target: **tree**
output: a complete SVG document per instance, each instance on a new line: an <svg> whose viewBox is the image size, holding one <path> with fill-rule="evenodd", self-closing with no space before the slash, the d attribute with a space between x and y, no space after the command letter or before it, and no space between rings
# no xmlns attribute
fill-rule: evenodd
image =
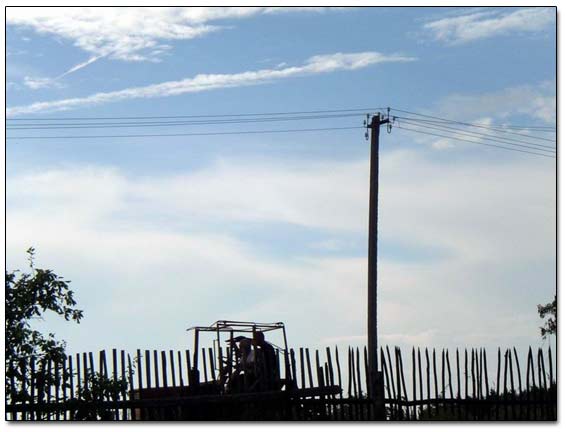
<svg viewBox="0 0 566 432"><path fill-rule="evenodd" d="M557 331L557 299L555 294L554 301L545 305L538 305L537 307L540 318L544 319L547 318L546 322L545 322L543 327L540 328L541 332L541 336L545 339L548 334L555 335Z"/></svg>
<svg viewBox="0 0 566 432"><path fill-rule="evenodd" d="M27 252L30 265L30 273L23 273L18 270L6 273L5 284L5 313L6 331L5 380L6 396L12 403L20 401L32 401L29 390L31 384L30 361L34 358L37 365L34 384L37 401L42 401L49 386L53 385L60 379L48 366L50 362L60 365L65 357L65 342L55 340L55 336L52 332L46 336L31 327L32 320L41 319L46 311L51 311L67 320L79 323L83 316L83 311L75 308L76 304L73 291L69 290L69 282L58 276L51 270L35 269L34 264L35 249L29 248Z"/></svg>
<svg viewBox="0 0 566 432"><path fill-rule="evenodd" d="M108 377L102 374L94 372L87 375L87 381L84 386L79 400L88 403L81 406L77 411L73 413L73 420L112 420L114 416L113 410L102 407L100 403L104 401L115 401L119 400L119 395L127 391L128 387L128 381L124 378L118 378Z"/></svg>

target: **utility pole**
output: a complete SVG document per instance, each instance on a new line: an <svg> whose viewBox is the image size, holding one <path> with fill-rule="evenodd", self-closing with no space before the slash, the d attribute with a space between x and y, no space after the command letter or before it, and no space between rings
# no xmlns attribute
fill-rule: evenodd
<svg viewBox="0 0 566 432"><path fill-rule="evenodd" d="M371 121L367 126L371 131L370 172L369 221L368 244L368 315L367 319L368 345L368 357L370 377L370 389L368 389L370 397L380 399L383 386L378 384L383 383L383 378L378 372L378 356L377 319L377 264L378 242L378 200L379 178L379 134L381 125L389 123L389 118L383 118L379 112L376 115L372 116Z"/></svg>

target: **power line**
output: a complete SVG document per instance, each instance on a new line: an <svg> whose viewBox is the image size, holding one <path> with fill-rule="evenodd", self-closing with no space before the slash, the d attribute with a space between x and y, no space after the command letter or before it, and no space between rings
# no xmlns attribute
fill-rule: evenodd
<svg viewBox="0 0 566 432"><path fill-rule="evenodd" d="M472 123L459 121L420 113L404 110L396 108L390 108L391 111L397 111L402 112L408 114L416 115L433 119L440 120L446 122L454 122L471 126L477 126L494 128L507 129L539 129L554 130L557 128L553 126L522 125L491 125L493 126L480 125Z"/></svg>
<svg viewBox="0 0 566 432"><path fill-rule="evenodd" d="M390 109L393 111L397 111L409 114L433 119L456 124L485 129L494 130L500 130L504 133L536 139L551 142L556 142L553 140L549 139L525 134L521 134L514 132L505 131L502 127L494 127L458 121L418 113L392 108Z"/></svg>
<svg viewBox="0 0 566 432"><path fill-rule="evenodd" d="M279 115L317 114L328 113L351 112L359 111L360 112L371 112L386 109L382 107L372 108L355 108L328 110L295 111L283 112L274 112L252 113L244 114L240 113L234 114L191 115L159 116L125 116L103 117L64 117L42 118L18 118L6 119L9 121L42 121L65 120L112 120L135 119L157 119L180 118L209 118L232 117L247 117L256 116Z"/></svg>
<svg viewBox="0 0 566 432"><path fill-rule="evenodd" d="M494 126L491 126L495 128L506 129L516 129L531 130L535 130L545 132L552 132L556 131L556 127L552 126L530 126L510 125L498 125Z"/></svg>
<svg viewBox="0 0 566 432"><path fill-rule="evenodd" d="M362 126L351 126L347 127L312 128L302 129L263 130L249 131L237 131L215 132L188 133L168 134L141 134L119 135L84 135L62 136L33 136L11 137L6 137L6 139L16 140L20 139L24 140L41 139L81 139L96 138L131 138L154 137L171 137L194 136L234 135L255 134L283 133L300 132L328 131L333 130L341 130L366 129Z"/></svg>
<svg viewBox="0 0 566 432"><path fill-rule="evenodd" d="M446 131L453 134L465 136L509 145L526 148L539 151L552 152L556 152L555 147L532 143L525 141L516 140L508 138L502 138L495 136L456 128L452 128L447 126L432 126L428 124L422 125L417 122L410 121L406 121L409 125L442 131ZM517 141L524 144L518 144L512 141ZM529 145L522 145L527 144Z"/></svg>
<svg viewBox="0 0 566 432"><path fill-rule="evenodd" d="M284 121L315 120L352 117L361 115L357 113L355 114L339 114L308 116L280 117L237 119L204 120L188 121L167 121L145 122L112 122L90 123L56 123L38 124L38 123L13 126L8 126L6 130L30 130L69 129L85 129L137 127L162 127L192 125L207 125L232 124L270 122Z"/></svg>
<svg viewBox="0 0 566 432"><path fill-rule="evenodd" d="M472 127L478 128L485 129L493 133L513 135L515 136L526 137L532 139L555 143L556 141L552 139L549 139L535 135L529 134L523 134L512 132L507 131L499 128L491 127L484 127L480 125L476 125ZM446 127L447 124L453 125L457 125L460 123L449 121L438 121L412 117L406 117L396 116L393 118L416 121L423 123L441 126ZM501 139L513 140L514 141L520 142L522 141L515 138L509 138L499 135ZM464 130L469 131L469 129L459 129ZM469 133L477 133L471 131Z"/></svg>
<svg viewBox="0 0 566 432"><path fill-rule="evenodd" d="M508 129L515 130L531 130L539 132L554 133L557 129L554 127L532 126L522 126L512 125L514 126L506 125L490 125L490 126L473 123L467 123L464 125L468 125L471 127L478 127L504 131L507 131ZM425 120L432 123L456 123L456 121L447 119L443 120ZM410 119L425 121L424 119L418 119L412 118ZM422 114L413 114L416 115L425 116ZM400 116L396 116L397 118L401 118ZM463 121L458 123L464 123Z"/></svg>
<svg viewBox="0 0 566 432"><path fill-rule="evenodd" d="M507 150L525 153L551 158L555 158L555 156L522 150L519 149L506 147L494 144L480 143L480 142L458 138L453 137L429 132L425 132L420 130L408 128L398 125L394 127L401 129L406 130L423 134L429 135L451 139L464 142L472 143L473 144L494 147Z"/></svg>

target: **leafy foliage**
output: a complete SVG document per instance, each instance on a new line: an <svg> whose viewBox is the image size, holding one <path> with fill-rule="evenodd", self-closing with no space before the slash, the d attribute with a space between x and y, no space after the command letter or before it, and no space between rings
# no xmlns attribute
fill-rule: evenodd
<svg viewBox="0 0 566 432"><path fill-rule="evenodd" d="M43 400L46 389L61 379L48 367L49 363L60 364L65 358L65 342L55 340L55 335L50 332L47 336L32 328L31 323L33 319L41 319L46 311L51 311L67 320L79 323L83 316L83 311L75 308L74 292L69 289L68 283L51 270L37 269L34 266L35 249L29 248L27 252L30 265L30 273L23 273L18 270L6 273L5 282L5 329L6 346L5 364L6 370L5 381L6 395L12 402L25 401L32 401L28 390L31 384L30 360L34 358L38 366L34 383L38 400Z"/></svg>
<svg viewBox="0 0 566 432"><path fill-rule="evenodd" d="M113 414L112 410L104 408L99 403L105 401L115 401L119 400L119 395L127 391L128 387L128 381L124 378L119 378L115 379L95 372L88 375L86 384L80 394L79 401L90 403L76 411L74 415L74 420L113 420Z"/></svg>
<svg viewBox="0 0 566 432"><path fill-rule="evenodd" d="M540 328L542 337L545 338L549 335L555 335L557 331L557 299L555 295L554 301L545 305L538 305L537 307L540 318L544 319L547 318L546 322L545 322L543 327Z"/></svg>

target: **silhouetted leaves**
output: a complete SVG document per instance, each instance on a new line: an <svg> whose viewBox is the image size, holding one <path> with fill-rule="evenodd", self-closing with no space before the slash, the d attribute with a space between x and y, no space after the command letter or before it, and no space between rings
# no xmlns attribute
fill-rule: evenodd
<svg viewBox="0 0 566 432"><path fill-rule="evenodd" d="M71 320L79 323L83 316L83 311L75 308L76 302L66 280L60 277L50 270L38 269L34 267L35 250L31 247L27 251L30 267L30 273L23 273L18 270L6 273L5 284L5 331L6 345L5 352L6 376L5 381L6 395L13 401L30 401L29 388L31 384L30 368L25 366L34 358L38 366L35 385L38 400L42 400L48 387L55 384L60 377L49 371L48 363L61 364L65 356L65 342L55 340L55 336L52 332L46 336L31 327L31 322L35 319L41 319L45 311L51 311L61 316L67 321ZM10 385L14 382L15 386Z"/></svg>
<svg viewBox="0 0 566 432"><path fill-rule="evenodd" d="M544 319L548 317L543 327L540 328L542 337L544 338L548 335L555 335L557 330L557 324L556 320L557 316L557 300L555 295L554 301L545 305L538 305L537 307L540 318Z"/></svg>

